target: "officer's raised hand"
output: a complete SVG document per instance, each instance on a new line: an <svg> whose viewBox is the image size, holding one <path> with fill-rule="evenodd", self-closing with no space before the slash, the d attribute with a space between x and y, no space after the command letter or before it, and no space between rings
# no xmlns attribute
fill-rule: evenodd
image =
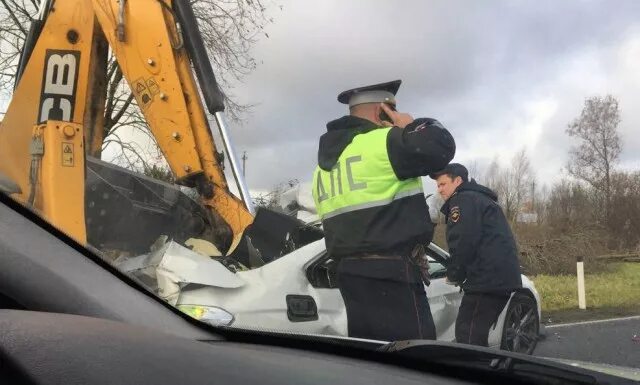
<svg viewBox="0 0 640 385"><path fill-rule="evenodd" d="M404 128L415 120L411 115L395 111L391 108L385 103L380 103L381 108L392 121L393 122L385 121L386 120L381 121L382 125L386 127L396 126L397 127Z"/></svg>

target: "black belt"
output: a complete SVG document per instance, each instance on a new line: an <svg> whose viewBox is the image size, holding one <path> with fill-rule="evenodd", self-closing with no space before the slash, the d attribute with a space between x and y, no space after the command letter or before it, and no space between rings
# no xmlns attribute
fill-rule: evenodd
<svg viewBox="0 0 640 385"><path fill-rule="evenodd" d="M398 255L387 255L371 253L367 253L365 254L360 254L342 257L339 259L344 260L360 260L358 259L367 260L404 260L408 258Z"/></svg>

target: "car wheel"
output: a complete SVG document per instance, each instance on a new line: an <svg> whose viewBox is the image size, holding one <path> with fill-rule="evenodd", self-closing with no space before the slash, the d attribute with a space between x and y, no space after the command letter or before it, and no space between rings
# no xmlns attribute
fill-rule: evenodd
<svg viewBox="0 0 640 385"><path fill-rule="evenodd" d="M501 349L514 352L528 354L532 354L536 346L539 334L539 318L537 310L537 305L534 299L524 294L516 293L512 299L506 314L503 330Z"/></svg>

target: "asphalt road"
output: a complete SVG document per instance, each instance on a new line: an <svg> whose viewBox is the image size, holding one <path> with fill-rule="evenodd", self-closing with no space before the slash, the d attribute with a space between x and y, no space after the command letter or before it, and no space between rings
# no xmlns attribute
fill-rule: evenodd
<svg viewBox="0 0 640 385"><path fill-rule="evenodd" d="M546 337L538 343L534 355L538 356L569 359L591 362L640 368L640 316L608 320L574 323L546 326Z"/></svg>

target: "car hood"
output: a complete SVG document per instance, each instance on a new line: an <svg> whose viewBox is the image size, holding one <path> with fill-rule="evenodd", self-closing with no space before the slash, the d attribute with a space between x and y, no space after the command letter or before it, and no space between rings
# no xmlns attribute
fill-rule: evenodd
<svg viewBox="0 0 640 385"><path fill-rule="evenodd" d="M240 277L227 269L222 263L195 252L173 241L170 241L157 249L147 254L127 259L116 264L120 270L133 275L140 279L153 289L162 289L163 284L170 282L178 286L184 286L190 284L204 285L225 288L238 288L247 284ZM147 284L154 280L153 284Z"/></svg>

